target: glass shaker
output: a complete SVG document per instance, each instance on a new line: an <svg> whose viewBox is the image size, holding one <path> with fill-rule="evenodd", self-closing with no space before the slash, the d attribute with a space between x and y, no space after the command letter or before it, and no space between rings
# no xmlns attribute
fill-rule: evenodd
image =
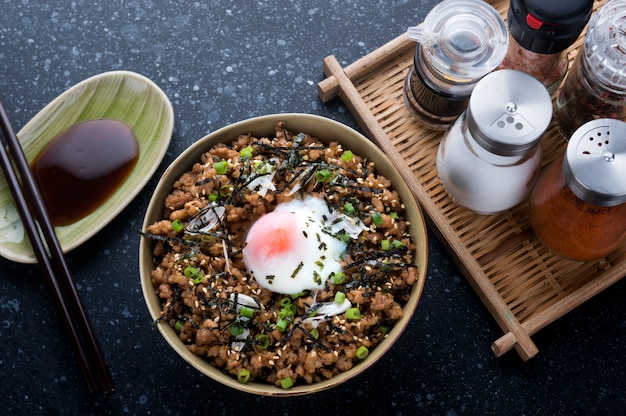
<svg viewBox="0 0 626 416"><path fill-rule="evenodd" d="M511 208L525 199L530 192L539 173L541 153L540 139L550 123L552 114L552 101L546 88L532 76L517 70L501 70L490 73L478 82L471 95L467 109L450 127L439 144L436 167L439 178L448 193L456 203L479 214L492 214Z"/></svg>
<svg viewBox="0 0 626 416"><path fill-rule="evenodd" d="M409 38L418 42L414 55L414 62L405 81L404 90L405 103L414 117L426 125L435 128L445 128L464 111L473 88L482 77L496 68L501 62L506 53L508 42L507 29L503 19L492 6L481 0L444 0L433 8L422 23L408 30Z"/></svg>
<svg viewBox="0 0 626 416"><path fill-rule="evenodd" d="M556 92L567 72L568 66L567 48L575 42L589 20L593 7L593 0L510 0L508 15L508 24L510 36L507 54L500 65L499 69L516 69L527 73L538 79L548 90L552 96Z"/></svg>
<svg viewBox="0 0 626 416"><path fill-rule="evenodd" d="M613 118L626 121L626 0L611 0L599 9L590 19L582 47L556 98L555 105L555 118L558 129L564 138L568 139L578 127L591 120L601 118Z"/></svg>
<svg viewBox="0 0 626 416"><path fill-rule="evenodd" d="M626 123L616 119L598 119L589 122L577 129L568 142L565 155L548 166L538 180L532 192L530 202L530 223L537 237L556 254L562 257L574 260L593 260L606 256L621 246L626 239Z"/></svg>

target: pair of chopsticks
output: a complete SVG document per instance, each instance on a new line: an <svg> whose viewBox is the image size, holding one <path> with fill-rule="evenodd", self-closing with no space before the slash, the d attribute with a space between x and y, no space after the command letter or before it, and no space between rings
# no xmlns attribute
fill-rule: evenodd
<svg viewBox="0 0 626 416"><path fill-rule="evenodd" d="M90 322L80 299L77 289L44 204L41 194L34 179L29 165L2 103L0 101L0 122L6 146L3 140L0 144L0 157L1 167L16 204L39 264L43 269L50 287L53 291L55 304L69 333L72 347L76 355L90 392L94 393L102 388L105 393L112 392L115 387ZM12 160L16 167L17 173L13 170Z"/></svg>

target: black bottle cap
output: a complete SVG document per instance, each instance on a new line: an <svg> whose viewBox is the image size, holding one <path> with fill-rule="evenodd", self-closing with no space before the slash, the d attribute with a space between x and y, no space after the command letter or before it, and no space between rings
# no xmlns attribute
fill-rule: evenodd
<svg viewBox="0 0 626 416"><path fill-rule="evenodd" d="M508 23L510 34L523 48L537 53L548 54L557 53L566 49L575 42L587 23L591 15L593 6L593 0L511 0L508 15Z"/></svg>

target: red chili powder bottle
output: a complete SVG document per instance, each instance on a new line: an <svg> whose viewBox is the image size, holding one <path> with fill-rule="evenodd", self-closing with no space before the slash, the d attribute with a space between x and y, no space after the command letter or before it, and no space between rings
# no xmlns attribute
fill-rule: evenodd
<svg viewBox="0 0 626 416"><path fill-rule="evenodd" d="M531 194L530 203L530 223L537 237L557 255L573 260L595 260L603 257L620 248L626 239L626 123L615 119L598 119L582 125L570 139L564 157L548 166L538 180Z"/></svg>

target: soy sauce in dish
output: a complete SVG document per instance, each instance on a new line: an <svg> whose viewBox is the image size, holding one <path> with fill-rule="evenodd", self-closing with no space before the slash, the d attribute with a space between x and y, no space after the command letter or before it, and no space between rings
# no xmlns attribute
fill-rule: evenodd
<svg viewBox="0 0 626 416"><path fill-rule="evenodd" d="M36 182L39 187L52 223L56 226L69 225L85 217L95 210L108 199L130 174L139 159L139 148L138 143L131 129L123 122L111 119L98 119L79 123L69 128L51 140L30 165Z"/></svg>

